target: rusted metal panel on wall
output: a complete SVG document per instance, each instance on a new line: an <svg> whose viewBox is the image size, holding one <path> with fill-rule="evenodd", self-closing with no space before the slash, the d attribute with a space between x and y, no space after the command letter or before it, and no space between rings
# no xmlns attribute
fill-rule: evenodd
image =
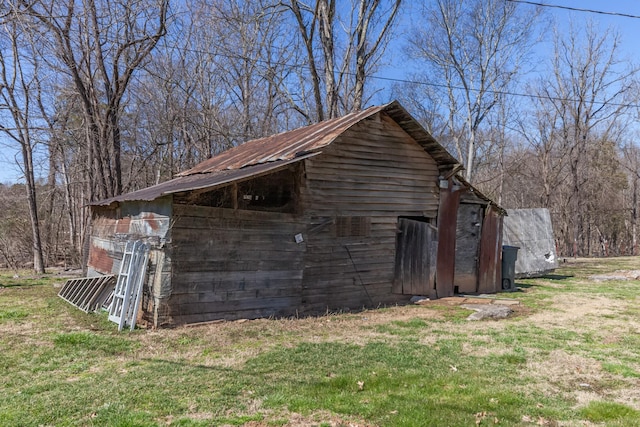
<svg viewBox="0 0 640 427"><path fill-rule="evenodd" d="M503 215L496 209L490 206L486 210L483 222L483 229L480 244L480 249L478 287L478 293L494 293L501 289L501 259Z"/></svg>
<svg viewBox="0 0 640 427"><path fill-rule="evenodd" d="M124 247L123 242L115 238L105 238L92 235L90 238L89 253L87 265L88 272L87 273L89 277L105 274L117 274L119 267L119 261L122 257ZM115 221L111 220L114 224L106 224L115 228Z"/></svg>
<svg viewBox="0 0 640 427"><path fill-rule="evenodd" d="M441 188L440 193L440 203L438 211L438 243L436 278L436 292L434 296L438 298L453 296L454 290L455 254L457 213L460 202L461 191L453 191L453 183L450 178L446 183L446 188Z"/></svg>
<svg viewBox="0 0 640 427"><path fill-rule="evenodd" d="M144 240L151 245L150 256L150 271L148 283L144 290L143 302L145 322L157 326L158 317L156 313L162 299L170 295L171 283L170 249L168 243L170 239L171 197L164 197L151 202L124 202L115 208L92 207L93 218L89 243L89 255L87 263L87 272L89 276L95 276L103 274L117 274L122 260L125 245L128 240L139 239Z"/></svg>

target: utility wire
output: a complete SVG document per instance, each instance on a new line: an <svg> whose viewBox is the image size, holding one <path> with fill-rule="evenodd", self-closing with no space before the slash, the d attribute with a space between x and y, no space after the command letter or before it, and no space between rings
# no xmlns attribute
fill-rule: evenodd
<svg viewBox="0 0 640 427"><path fill-rule="evenodd" d="M610 12L598 10L590 9L579 8L554 4L543 3L525 0L505 0L513 3L520 3L543 7L555 8L573 11L591 13L613 16L623 17L636 19L640 19L640 16L618 12Z"/></svg>
<svg viewBox="0 0 640 427"><path fill-rule="evenodd" d="M171 46L163 43L158 45L166 48L180 50L188 52L217 56L229 59L252 61L269 65L292 66L292 64L274 61L267 61L237 54L228 54L212 52L183 47ZM478 93L482 90L473 88L466 88L462 86L452 85L421 81L372 75L367 77L368 79L400 83L404 83L430 87L445 88L451 88L457 90L467 90L471 92ZM534 99L547 100L563 102L580 102L585 100L523 93L519 92L485 89L483 93L495 95L504 95ZM589 101L595 105L607 105L615 107L634 108L640 108L640 104L616 103L605 101ZM294 67L310 70L310 66L295 63ZM155 77L167 83L172 81L155 74L151 74ZM343 71L346 76L355 76L355 72ZM325 73L325 69L321 67L315 67L318 72ZM518 1L516 0L505 0L508 1Z"/></svg>

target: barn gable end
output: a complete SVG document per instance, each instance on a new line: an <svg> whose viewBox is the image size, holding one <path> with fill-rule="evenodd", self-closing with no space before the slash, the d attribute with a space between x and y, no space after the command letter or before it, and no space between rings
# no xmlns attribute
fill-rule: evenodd
<svg viewBox="0 0 640 427"><path fill-rule="evenodd" d="M398 221L399 217L418 217L435 222L438 203L438 167L435 161L387 115L381 113L360 122L344 133L320 155L305 162L306 179L302 194L306 222L318 227L307 235L307 251L305 261L303 303L310 310L347 307L358 307L406 301L408 297L392 293Z"/></svg>

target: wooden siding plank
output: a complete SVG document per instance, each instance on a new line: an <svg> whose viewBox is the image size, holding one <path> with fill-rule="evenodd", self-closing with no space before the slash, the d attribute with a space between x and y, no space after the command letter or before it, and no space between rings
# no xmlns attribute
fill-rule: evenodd
<svg viewBox="0 0 640 427"><path fill-rule="evenodd" d="M315 163L309 163L307 169L307 174L315 174L318 176L330 176L335 175L339 177L344 176L364 177L376 179L383 182L390 177L405 180L409 185L412 181L429 183L433 177L433 188L437 183L435 179L438 175L433 172L426 174L414 168L404 167L395 167L391 163L384 165L373 165L368 163L342 162L336 157L334 161L328 160L320 163L321 158L314 158ZM345 168L349 168L349 173L346 173Z"/></svg>
<svg viewBox="0 0 640 427"><path fill-rule="evenodd" d="M389 178L383 181L371 181L369 178L355 177L344 178L333 176L326 179L316 179L315 184L318 188L311 190L305 189L306 191L329 190L345 190L354 191L354 186L366 185L370 191L391 191L402 194L406 193L411 194L416 193L416 190L421 188L427 190L431 187L432 181L424 181L413 179L412 185L402 185L400 181ZM419 193L415 196L421 195L424 199L424 194ZM432 197L430 193L427 197Z"/></svg>
<svg viewBox="0 0 640 427"><path fill-rule="evenodd" d="M298 215L292 214L263 211L237 210L222 208L202 206L173 204L174 217L198 217L208 219L234 219L244 221L257 222L255 221L292 222L300 220Z"/></svg>
<svg viewBox="0 0 640 427"><path fill-rule="evenodd" d="M323 189L308 190L308 194L313 194L314 197L321 198L331 198L332 203L340 203L345 204L349 203L356 204L372 205L389 204L399 205L408 204L437 204L437 198L430 194L418 194L414 192L409 192L401 193L393 191L377 191L378 200L373 200L366 195L357 193L350 189L323 188Z"/></svg>
<svg viewBox="0 0 640 427"><path fill-rule="evenodd" d="M172 294L171 300L172 304L187 304L191 302L204 303L215 303L230 302L234 304L238 301L245 301L246 304L253 304L249 301L267 298L290 298L299 297L302 292L301 287L295 288L259 288L248 290L229 290L222 292L216 289L215 291L206 291L195 293L180 293Z"/></svg>
<svg viewBox="0 0 640 427"><path fill-rule="evenodd" d="M206 220L199 217L185 217L177 218L172 228L175 229L209 229L214 230L219 229L226 230L233 229L241 231L249 232L253 230L275 233L288 233L297 226L298 227L302 226L303 222L286 222L284 219L282 222L262 221L233 220L227 219L210 219Z"/></svg>
<svg viewBox="0 0 640 427"><path fill-rule="evenodd" d="M266 312L272 314L295 311L295 307L299 307L299 297L290 297L254 298L249 299L212 302L206 302L188 301L174 305L170 299L169 303L170 311L169 316L180 316L199 315L210 319L221 318L223 313L242 311L246 313L251 318L250 312ZM254 317L260 317L259 315Z"/></svg>
<svg viewBox="0 0 640 427"><path fill-rule="evenodd" d="M392 209L392 205L390 205L385 209L378 208L374 210L368 209L364 207L359 210L354 208L352 209L342 209L337 205L329 205L320 207L313 210L310 209L306 212L316 215L341 214L347 216L367 215L372 217L379 216L392 216L396 218L396 214L400 213L403 216L411 216L432 218L436 218L437 207L425 209L419 206L417 207L407 207L399 212Z"/></svg>

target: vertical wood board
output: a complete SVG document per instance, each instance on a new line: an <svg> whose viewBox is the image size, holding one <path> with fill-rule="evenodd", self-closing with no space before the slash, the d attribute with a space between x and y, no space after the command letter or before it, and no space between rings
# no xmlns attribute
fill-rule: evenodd
<svg viewBox="0 0 640 427"><path fill-rule="evenodd" d="M429 295L433 293L437 252L437 234L434 228L428 223L404 218L400 218L398 224L398 237L393 288L394 293L413 295Z"/></svg>

